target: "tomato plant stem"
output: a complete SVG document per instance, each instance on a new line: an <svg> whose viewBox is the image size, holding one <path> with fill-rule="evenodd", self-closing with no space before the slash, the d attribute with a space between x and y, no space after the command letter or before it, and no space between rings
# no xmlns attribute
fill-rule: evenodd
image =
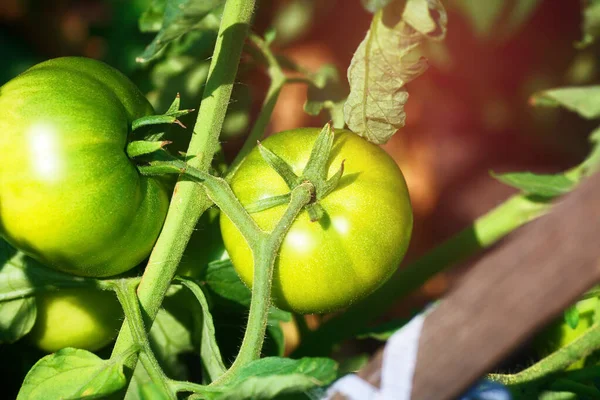
<svg viewBox="0 0 600 400"><path fill-rule="evenodd" d="M228 0L225 5L221 23L197 120L187 154L195 156L188 164L206 172L218 147L218 139L231 94L232 87L236 76L242 49L247 33L255 4L255 0ZM138 294L145 319L146 330L150 328L172 279L176 272L179 262L200 215L212 204L201 187L195 183L181 179L176 186L162 231L153 251L138 290ZM124 324L112 354L118 354L131 345L133 338L128 325ZM137 360L132 358L126 366L133 371Z"/></svg>
<svg viewBox="0 0 600 400"><path fill-rule="evenodd" d="M597 349L600 349L600 324L596 323L581 336L572 342L541 360L532 366L516 374L490 374L488 377L492 380L499 382L506 385L519 385L529 383L539 387L554 379L556 373L562 371L575 362L587 356Z"/></svg>
<svg viewBox="0 0 600 400"><path fill-rule="evenodd" d="M211 391L207 387L202 385L191 382L185 381L181 381L169 380L168 383L172 391L176 393L183 392L189 392L199 394L205 393L209 393Z"/></svg>
<svg viewBox="0 0 600 400"><path fill-rule="evenodd" d="M310 201L314 188L311 183L304 183L299 185L292 191L291 200L285 213L272 232L255 248L252 296L248 323L240 350L234 362L228 371L213 383L213 385L221 385L227 383L241 367L259 358L262 349L270 304L272 280L275 261L282 242L291 225L304 206Z"/></svg>
<svg viewBox="0 0 600 400"><path fill-rule="evenodd" d="M119 300L122 306L126 316L126 320L136 344L140 346L140 350L139 357L146 371L151 378L153 383L160 386L163 393L171 399L176 398L167 382L167 378L155 357L151 348L145 328L136 293L137 282L124 280L119 280L114 286Z"/></svg>

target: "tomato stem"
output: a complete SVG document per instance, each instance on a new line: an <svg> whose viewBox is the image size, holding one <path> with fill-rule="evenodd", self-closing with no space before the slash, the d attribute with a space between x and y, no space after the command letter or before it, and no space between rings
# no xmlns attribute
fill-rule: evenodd
<svg viewBox="0 0 600 400"><path fill-rule="evenodd" d="M120 280L114 284L114 288L126 316L126 322L130 328L135 341L140 347L139 357L144 367L154 383L161 386L162 392L171 399L176 398L167 381L168 379L153 354L145 328L137 296L136 295L136 290L138 283L134 281Z"/></svg>
<svg viewBox="0 0 600 400"><path fill-rule="evenodd" d="M258 246L254 247L254 255L253 260L254 264L252 296L248 323L239 353L229 370L210 386L216 386L225 384L235 376L237 370L250 362L259 358L262 349L267 323L268 313L271 302L271 290L273 273L275 261L281 245L287 232L298 215L311 198L314 187L309 182L304 182L292 190L291 200L285 213L272 232L265 239L260 241Z"/></svg>
<svg viewBox="0 0 600 400"><path fill-rule="evenodd" d="M557 373L568 375L569 371L563 372L568 366L592 353L594 351L600 348L600 324L596 323L589 328L584 334L572 342L541 360L532 366L516 374L490 374L487 378L509 386L522 385L528 385L530 390L541 389L550 382L557 379Z"/></svg>
<svg viewBox="0 0 600 400"><path fill-rule="evenodd" d="M218 140L236 76L242 50L251 20L255 4L255 0L228 0L225 4L221 22L197 119L187 154L195 157L188 161L190 165L202 171L208 171L213 157L219 145ZM150 328L174 276L186 246L200 216L212 203L201 187L195 183L188 180L181 180L177 183L161 234L156 243L138 289L140 305L144 315L146 329ZM124 324L112 353L117 354L130 347L134 340L129 324ZM131 373L135 367L137 360L132 357L126 365Z"/></svg>

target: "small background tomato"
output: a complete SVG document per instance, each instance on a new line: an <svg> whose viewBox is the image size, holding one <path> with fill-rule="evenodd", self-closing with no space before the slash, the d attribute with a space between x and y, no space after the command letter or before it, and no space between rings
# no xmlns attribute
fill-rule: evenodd
<svg viewBox="0 0 600 400"><path fill-rule="evenodd" d="M318 222L311 222L306 211L302 211L286 235L276 262L273 281L273 299L279 307L301 313L319 313L343 308L371 293L395 272L408 246L412 229L412 212L408 191L400 169L381 148L348 131L337 131L335 136L328 176L335 174L344 160L344 174L337 188L320 202L327 214ZM243 162L231 181L233 191L245 206L264 198L284 194L290 191L283 180L262 158L258 150L254 149ZM315 127L282 132L266 139L263 144L290 164L297 175L301 175L320 130ZM226 248L239 275L246 284L251 285L253 278L253 262L251 250L233 223L221 212L221 228ZM286 209L284 204L252 215L261 228L268 231L272 230Z"/></svg>
<svg viewBox="0 0 600 400"><path fill-rule="evenodd" d="M117 335L121 326L123 318L123 312L114 292L91 289L62 289L62 290L43 293L37 296L37 316L35 325L27 338L34 345L46 352L53 352L66 347L73 347L92 351L96 351L110 343Z"/></svg>
<svg viewBox="0 0 600 400"><path fill-rule="evenodd" d="M168 206L167 188L157 179L141 176L132 160L128 158L125 149L133 120L153 113L152 108L141 92L123 75L108 65L91 59L70 57L51 60L34 66L0 88L0 157L3 161L0 167L0 232L11 244L47 265L77 275L101 277L119 274L132 268L148 256L161 229Z"/></svg>

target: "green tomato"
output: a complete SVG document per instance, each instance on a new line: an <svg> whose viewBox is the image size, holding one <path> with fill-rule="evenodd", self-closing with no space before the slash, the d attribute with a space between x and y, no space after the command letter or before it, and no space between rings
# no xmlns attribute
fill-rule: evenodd
<svg viewBox="0 0 600 400"><path fill-rule="evenodd" d="M66 347L73 347L92 351L96 351L110 343L117 335L122 324L123 318L123 312L114 292L100 291L93 289L61 289L63 290L44 293L37 296L37 316L35 324L27 338L30 342L45 352L54 352Z"/></svg>
<svg viewBox="0 0 600 400"><path fill-rule="evenodd" d="M408 191L402 173L392 158L379 147L348 131L336 131L329 170L329 177L336 173L344 160L344 174L337 188L319 202L327 214L319 222L312 222L304 209L292 225L283 242L274 269L272 296L275 303L281 308L301 313L319 313L333 311L347 306L370 294L390 277L397 268L407 250L412 230L412 211ZM289 189L282 178L266 163L256 147L242 163L231 180L231 187L243 205L248 205L262 199L287 193ZM307 128L283 132L267 138L262 144L285 160L298 176L302 174L320 129ZM220 223L225 246L241 279L251 287L253 279L253 260L251 250L230 219L222 213ZM272 231L287 207L282 205L251 215L263 230Z"/></svg>
<svg viewBox="0 0 600 400"><path fill-rule="evenodd" d="M76 275L99 277L115 275L131 269L148 256L160 232L168 206L168 190L158 179L142 177L125 151L133 120L153 113L153 109L140 91L125 76L106 64L90 59L70 57L50 60L34 66L0 88L0 233L10 243L48 266Z"/></svg>

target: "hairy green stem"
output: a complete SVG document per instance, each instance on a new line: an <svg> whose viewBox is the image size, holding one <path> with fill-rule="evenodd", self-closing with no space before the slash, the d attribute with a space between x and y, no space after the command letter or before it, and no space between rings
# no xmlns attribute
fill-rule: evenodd
<svg viewBox="0 0 600 400"><path fill-rule="evenodd" d="M232 221L240 231L240 232L251 248L257 246L261 238L262 231L241 204L225 180L213 176L191 167L185 167L185 163L179 162L184 169L183 175L189 178L192 178L200 183L204 188L208 196Z"/></svg>
<svg viewBox="0 0 600 400"><path fill-rule="evenodd" d="M551 379L554 373L562 371L575 362L589 355L595 350L600 349L600 324L596 323L591 327L581 336L564 347L546 357L530 367L516 374L502 375L504 374L492 374L487 376L492 380L508 385L516 385L539 380L544 381Z"/></svg>
<svg viewBox="0 0 600 400"><path fill-rule="evenodd" d="M205 386L191 382L185 381L181 381L169 380L168 383L172 391L176 393L182 392L186 392L200 394L209 393L214 391Z"/></svg>
<svg viewBox="0 0 600 400"><path fill-rule="evenodd" d="M263 343L267 324L268 313L271 301L271 291L273 271L276 258L285 236L293 222L306 204L310 201L314 188L311 183L303 183L293 189L290 202L287 209L282 218L270 234L265 234L255 250L253 259L254 265L254 271L251 303L248 323L240 350L234 362L228 371L213 383L214 386L223 385L232 379L240 368L259 358Z"/></svg>
<svg viewBox="0 0 600 400"><path fill-rule="evenodd" d="M248 212L237 199L230 187L225 180L211 175L188 165L184 162L180 160L175 159L171 161L161 162L155 162L148 166L142 166L138 167L141 172L146 175L174 173L178 174L192 181L200 184L205 190L207 195L232 221L239 230L244 238L252 248L257 245L261 239L261 235L263 232L252 218Z"/></svg>
<svg viewBox="0 0 600 400"><path fill-rule="evenodd" d="M128 316L127 321L135 343L140 346L140 350L139 357L143 365L153 382L161 387L162 391L172 399L176 399L167 382L167 378L155 357L150 346L139 304L138 298L136 294L137 282L123 280L117 281L114 286L116 293L126 315Z"/></svg>
<svg viewBox="0 0 600 400"><path fill-rule="evenodd" d="M227 0L223 13L222 19L197 120L187 154L195 156L189 161L190 165L204 171L208 170L214 154L218 147L218 139L229 101L234 80L236 76L242 49L249 27L254 7L255 0ZM152 253L138 290L141 307L146 324L146 330L150 328L177 268L190 236L201 214L210 206L211 202L200 186L192 182L180 179L175 189L161 234ZM131 345L133 340L128 324L124 323L112 354L118 354ZM133 359L125 365L133 370L137 360Z"/></svg>
<svg viewBox="0 0 600 400"><path fill-rule="evenodd" d="M261 139L269 122L275 106L279 97L281 90L286 82L286 77L278 61L265 41L255 34L250 34L249 37L252 42L258 49L263 57L264 57L268 67L268 73L271 79L271 82L260 113L251 131L244 144L229 167L225 180L230 180L233 175L245 157L254 147L257 141Z"/></svg>

